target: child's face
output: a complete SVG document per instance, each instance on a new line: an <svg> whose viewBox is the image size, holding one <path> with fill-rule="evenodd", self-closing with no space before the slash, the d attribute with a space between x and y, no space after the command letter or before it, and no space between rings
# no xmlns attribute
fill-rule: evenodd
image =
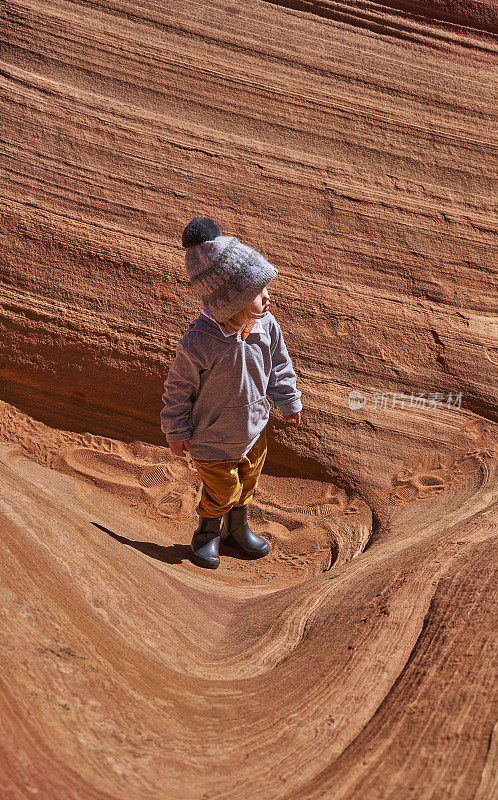
<svg viewBox="0 0 498 800"><path fill-rule="evenodd" d="M244 309L251 317L264 316L270 304L270 297L266 286Z"/></svg>

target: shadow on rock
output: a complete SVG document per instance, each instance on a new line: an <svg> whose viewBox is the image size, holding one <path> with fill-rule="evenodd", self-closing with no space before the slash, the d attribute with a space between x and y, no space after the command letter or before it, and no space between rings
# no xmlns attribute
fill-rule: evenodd
<svg viewBox="0 0 498 800"><path fill-rule="evenodd" d="M169 546L164 546L149 542L145 542L135 541L119 535L97 523L92 522L92 524L122 544L132 547L150 557L165 563L174 564L179 564L189 559L190 548L188 545L180 544L176 544Z"/></svg>

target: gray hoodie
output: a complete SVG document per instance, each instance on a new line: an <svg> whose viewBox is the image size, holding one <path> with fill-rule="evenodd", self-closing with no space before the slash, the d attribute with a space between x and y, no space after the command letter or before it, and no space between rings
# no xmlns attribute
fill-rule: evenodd
<svg viewBox="0 0 498 800"><path fill-rule="evenodd" d="M208 460L239 459L250 450L268 422L270 407L266 394L286 416L302 410L301 393L296 387L296 377L279 324L269 310L251 332L243 340L240 331L231 335L224 334L217 322L201 313L189 327L177 345L175 358L169 369L162 398L165 405L161 412L161 428L169 441L189 440L190 454L193 459Z"/></svg>

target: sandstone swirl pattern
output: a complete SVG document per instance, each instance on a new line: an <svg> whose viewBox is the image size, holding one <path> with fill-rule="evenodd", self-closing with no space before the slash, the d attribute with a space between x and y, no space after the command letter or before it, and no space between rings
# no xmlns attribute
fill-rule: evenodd
<svg viewBox="0 0 498 800"><path fill-rule="evenodd" d="M265 2L175 2L9 0L0 7L0 544L1 602L0 783L4 800L258 799L489 800L496 796L496 618L498 387L496 160L497 22L492 2ZM273 542L271 557L252 563L224 551L220 569L208 575L187 560L200 484L191 463L172 458L159 429L162 385L178 339L199 308L187 285L179 236L186 222L198 213L213 216L223 229L262 251L280 272L271 297L296 368L304 406L301 427L286 426L276 411L269 422L269 457L251 513L255 528Z"/></svg>

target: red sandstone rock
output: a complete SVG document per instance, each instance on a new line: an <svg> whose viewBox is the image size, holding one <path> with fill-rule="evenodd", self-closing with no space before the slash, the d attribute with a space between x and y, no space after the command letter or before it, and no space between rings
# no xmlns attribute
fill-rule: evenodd
<svg viewBox="0 0 498 800"><path fill-rule="evenodd" d="M491 800L496 794L496 671L497 413L498 349L496 257L496 7L493 3L233 2L28 2L6 3L0 11L1 172L0 177L0 596L1 602L0 783L4 800L133 800L137 799L326 800ZM201 483L191 461L172 457L159 426L162 386L179 337L201 308L187 285L180 239L184 225L197 213L214 217L222 229L261 251L280 270L271 298L297 372L304 407L299 429L273 414L268 427L269 453L251 513L253 528L272 542L271 556L254 563L222 551L221 567L211 574L187 561Z"/></svg>

